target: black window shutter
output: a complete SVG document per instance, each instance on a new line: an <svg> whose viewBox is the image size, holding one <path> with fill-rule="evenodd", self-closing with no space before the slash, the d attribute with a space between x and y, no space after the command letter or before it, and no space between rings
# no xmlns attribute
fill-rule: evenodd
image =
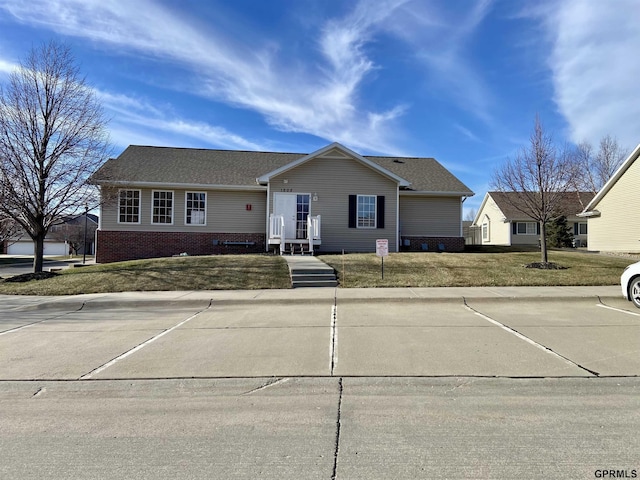
<svg viewBox="0 0 640 480"><path fill-rule="evenodd" d="M517 235L517 222L512 222L512 233L513 235Z"/></svg>
<svg viewBox="0 0 640 480"><path fill-rule="evenodd" d="M536 224L537 227L536 228L537 235L540 235L541 233L540 224L538 221Z"/></svg>
<svg viewBox="0 0 640 480"><path fill-rule="evenodd" d="M377 196L376 223L378 229L382 229L385 228L385 196Z"/></svg>
<svg viewBox="0 0 640 480"><path fill-rule="evenodd" d="M348 224L348 228L356 228L357 224L357 195L349 195L349 209L348 213L349 215Z"/></svg>
<svg viewBox="0 0 640 480"><path fill-rule="evenodd" d="M574 235L578 235L579 233L579 225L576 221L576 223L574 223Z"/></svg>

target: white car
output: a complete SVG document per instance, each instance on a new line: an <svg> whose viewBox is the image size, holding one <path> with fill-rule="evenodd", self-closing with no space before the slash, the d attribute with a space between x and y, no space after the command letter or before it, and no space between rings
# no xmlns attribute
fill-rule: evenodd
<svg viewBox="0 0 640 480"><path fill-rule="evenodd" d="M637 262L626 267L621 277L621 285L623 296L628 300L633 302L636 307L640 308L640 262Z"/></svg>

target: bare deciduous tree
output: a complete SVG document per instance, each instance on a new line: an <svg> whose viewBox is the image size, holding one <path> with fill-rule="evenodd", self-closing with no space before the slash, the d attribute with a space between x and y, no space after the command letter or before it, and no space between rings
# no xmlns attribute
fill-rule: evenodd
<svg viewBox="0 0 640 480"><path fill-rule="evenodd" d="M75 255L82 253L91 253L91 246L95 237L95 233L97 229L97 224L89 216L85 218L85 213L75 218L68 219L62 224L53 226L50 233L50 237L56 240L67 243Z"/></svg>
<svg viewBox="0 0 640 480"><path fill-rule="evenodd" d="M97 189L87 182L88 178L108 156L108 136L102 108L95 94L82 77L69 47L55 42L50 42L33 48L17 69L10 76L7 84L0 89L0 184L4 193L4 201L0 206L0 212L14 220L34 242L34 272L42 272L44 240L51 226L61 222L63 218L76 215L89 206L97 205Z"/></svg>
<svg viewBox="0 0 640 480"><path fill-rule="evenodd" d="M601 139L598 151L594 153L594 148L591 143L584 141L577 146L575 157L575 166L577 171L575 177L576 184L574 188L578 191L586 191L596 194L613 175L628 155L628 152L622 148L614 137L607 135Z"/></svg>
<svg viewBox="0 0 640 480"><path fill-rule="evenodd" d="M528 146L522 148L515 158L509 159L493 173L492 186L495 190L502 192L517 192L518 195L511 196L512 207L539 223L540 228L541 260L543 264L548 264L548 258L546 240L546 223L556 216L565 193L572 189L575 171L570 153L566 147L560 147L556 146L550 135L546 133L538 117L536 117L534 129L530 137Z"/></svg>

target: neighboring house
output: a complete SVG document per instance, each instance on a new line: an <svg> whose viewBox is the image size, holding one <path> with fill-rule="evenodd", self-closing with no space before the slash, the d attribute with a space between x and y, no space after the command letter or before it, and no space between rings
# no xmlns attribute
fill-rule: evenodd
<svg viewBox="0 0 640 480"><path fill-rule="evenodd" d="M81 234L84 227L85 214L73 217L70 217L60 224L52 226L44 240L44 255L50 255L63 256L70 254L70 243L77 241L76 238ZM25 233L21 235L19 239L6 242L4 252L9 255L34 255L34 244L31 238ZM87 220L88 233L87 238L87 253L89 254L93 251L94 243L94 235L98 222L98 216L88 213ZM79 253L84 253L81 249Z"/></svg>
<svg viewBox="0 0 640 480"><path fill-rule="evenodd" d="M506 246L519 245L538 245L540 238L540 226L536 221L524 214L516 207L519 197L518 192L487 192L472 225L480 229L481 245L502 245ZM595 194L586 192L567 192L564 196L557 214L566 216L568 225L573 234L576 246L585 246L587 242L587 221L576 216L592 198Z"/></svg>
<svg viewBox="0 0 640 480"><path fill-rule="evenodd" d="M589 203L580 215L582 219L588 221L588 249L595 251L612 251L632 253L640 253L640 211L638 207L640 196L640 146L639 144L631 154Z"/></svg>
<svg viewBox="0 0 640 480"><path fill-rule="evenodd" d="M362 156L336 142L310 154L280 153L130 146L116 159L110 159L93 175L93 180L111 200L103 202L97 236L97 261L103 263L130 259L169 256L182 253L203 254L278 251L289 250L311 252L374 252L377 239L388 239L390 251L409 250L434 250L460 251L464 249L462 230L462 201L474 193L434 159Z"/></svg>

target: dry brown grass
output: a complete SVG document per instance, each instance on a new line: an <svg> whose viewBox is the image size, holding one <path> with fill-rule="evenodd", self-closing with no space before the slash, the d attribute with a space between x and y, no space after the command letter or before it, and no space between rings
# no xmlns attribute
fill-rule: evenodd
<svg viewBox="0 0 640 480"><path fill-rule="evenodd" d="M567 268L563 270L542 270L523 267L527 264L539 261L540 252L459 253L400 253L390 254L384 261L384 281L381 277L381 259L374 254L325 255L318 257L337 270L341 287L410 287L483 286L544 286L613 285L618 284L623 268L636 260L622 257L563 251L551 251L548 259Z"/></svg>
<svg viewBox="0 0 640 480"><path fill-rule="evenodd" d="M278 256L260 255L226 255L222 256L203 256L168 258L122 262L68 269L54 278L24 283L0 282L0 294L47 295L64 295L132 291L201 290L214 290L291 288L288 269L285 261Z"/></svg>

